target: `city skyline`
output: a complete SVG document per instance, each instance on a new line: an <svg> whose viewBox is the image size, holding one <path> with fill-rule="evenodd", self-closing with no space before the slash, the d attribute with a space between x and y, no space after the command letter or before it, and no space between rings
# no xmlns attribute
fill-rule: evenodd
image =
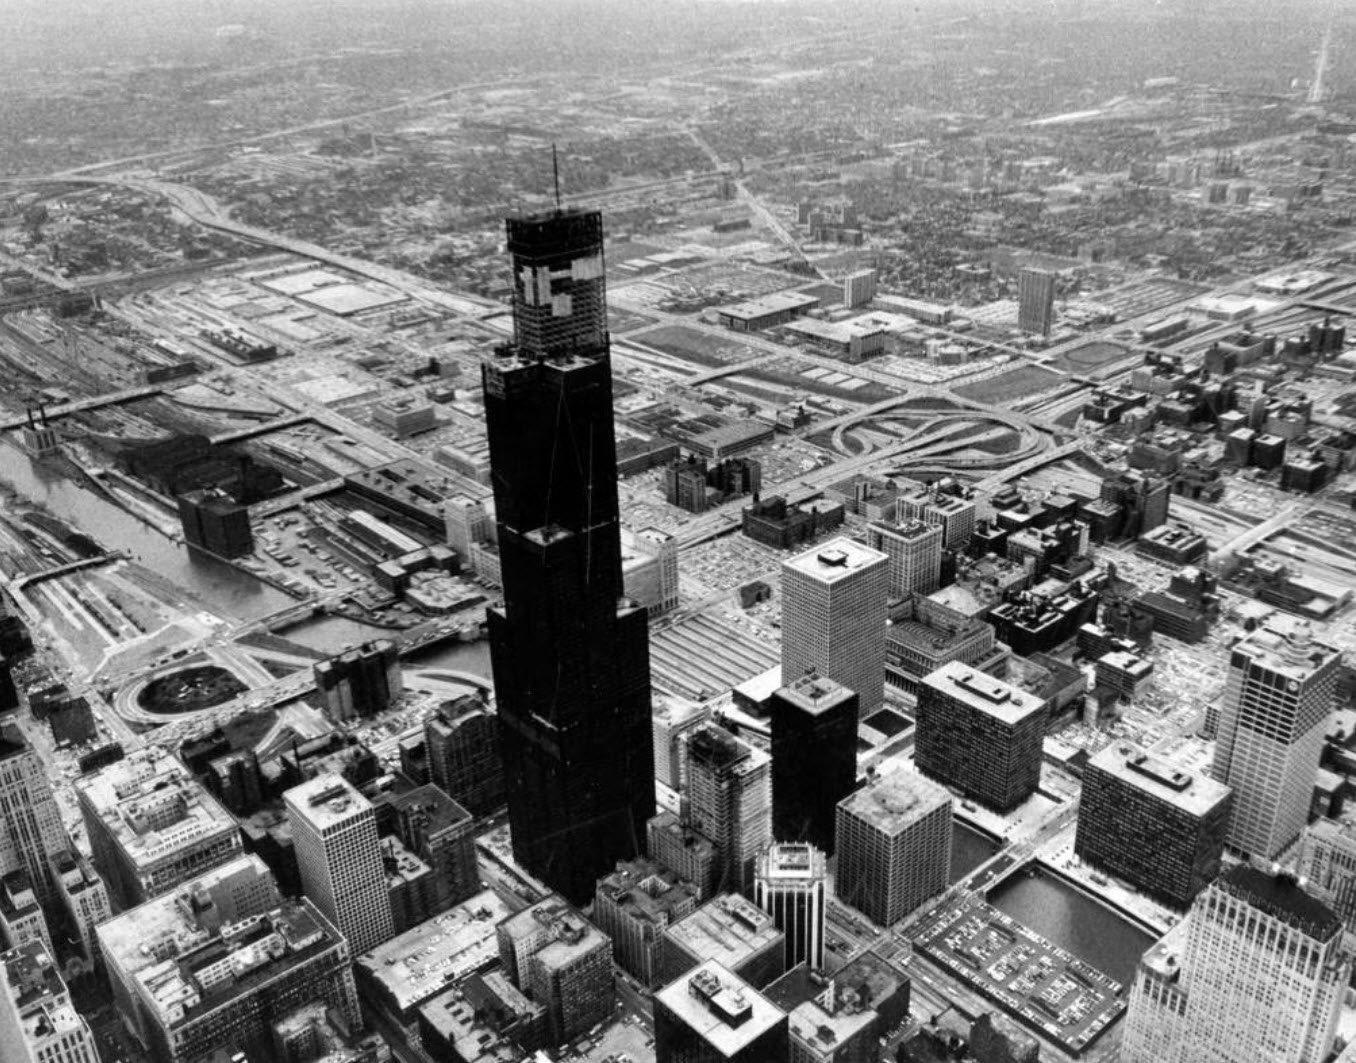
<svg viewBox="0 0 1356 1063"><path fill-rule="evenodd" d="M834 1063L1356 1063L1356 447L1356 9L1325 3L892 0L222 3L19 1L1 6L0 211L0 1046L6 1063Z"/></svg>

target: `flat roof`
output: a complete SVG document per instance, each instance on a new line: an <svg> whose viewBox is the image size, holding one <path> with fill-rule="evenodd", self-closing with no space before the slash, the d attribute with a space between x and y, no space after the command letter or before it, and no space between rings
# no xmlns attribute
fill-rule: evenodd
<svg viewBox="0 0 1356 1063"><path fill-rule="evenodd" d="M83 805L99 818L131 863L138 868L148 868L198 843L239 832L236 821L175 757L158 746L146 746L96 772L74 781Z"/></svg>
<svg viewBox="0 0 1356 1063"><path fill-rule="evenodd" d="M847 537L837 537L784 561L783 568L802 572L823 583L833 583L855 574L874 565L888 567L888 556Z"/></svg>
<svg viewBox="0 0 1356 1063"><path fill-rule="evenodd" d="M1128 742L1113 742L1090 759L1088 768L1096 768L1132 787L1198 817L1202 816L1229 798L1231 788L1217 780L1188 771L1162 758L1153 755Z"/></svg>
<svg viewBox="0 0 1356 1063"><path fill-rule="evenodd" d="M658 992L654 998L726 1057L734 1056L785 1019L784 1013L761 994L718 962L707 961Z"/></svg>
<svg viewBox="0 0 1356 1063"><path fill-rule="evenodd" d="M666 935L701 961L715 961L729 968L738 967L751 956L779 942L784 936L770 915L739 894L727 893L716 897L691 914L668 928Z"/></svg>
<svg viewBox="0 0 1356 1063"><path fill-rule="evenodd" d="M837 806L887 835L897 835L927 815L944 806L950 808L953 799L948 791L915 772L902 769L878 779L843 799Z"/></svg>
<svg viewBox="0 0 1356 1063"><path fill-rule="evenodd" d="M51 1040L65 1036L85 1026L84 1020L71 1004L66 987L46 946L37 940L0 953L0 966L9 985L19 1012L19 1025L25 1041L36 1050L33 1058L51 1058ZM37 1045L44 1045L41 1054L36 1051Z"/></svg>
<svg viewBox="0 0 1356 1063"><path fill-rule="evenodd" d="M854 692L833 680L813 672L802 676L776 691L782 699L811 715L819 715L856 696ZM780 680L780 669L776 669L777 675Z"/></svg>
<svg viewBox="0 0 1356 1063"><path fill-rule="evenodd" d="M765 295L755 299L717 308L717 314L738 318L751 319L769 314L814 307L819 304L819 298L798 292L777 292Z"/></svg>
<svg viewBox="0 0 1356 1063"><path fill-rule="evenodd" d="M1008 724L1019 723L1045 710L1045 700L980 671L959 660L954 660L944 664L922 679L921 684L945 696L957 699L969 707Z"/></svg>
<svg viewBox="0 0 1356 1063"><path fill-rule="evenodd" d="M388 992L401 1012L417 1005L439 992L446 986L495 959L498 954L496 927L512 914L506 904L491 890L485 891L358 957L355 963Z"/></svg>
<svg viewBox="0 0 1356 1063"><path fill-rule="evenodd" d="M608 894L613 902L626 911L629 918L667 927L675 910L697 903L699 889L675 873L648 859L638 858L627 862L619 862L615 870L598 881L597 893Z"/></svg>
<svg viewBox="0 0 1356 1063"><path fill-rule="evenodd" d="M759 859L759 875L767 875L781 882L797 880L810 881L824 878L826 867L826 858L824 853L808 843L800 842L782 842L771 845Z"/></svg>
<svg viewBox="0 0 1356 1063"><path fill-rule="evenodd" d="M1299 885L1297 878L1287 872L1269 874L1247 864L1239 864L1223 872L1212 886L1247 901L1253 907L1321 942L1325 942L1342 931L1342 922L1330 908Z"/></svg>
<svg viewBox="0 0 1356 1063"><path fill-rule="evenodd" d="M233 879L243 888L253 884L258 885L260 904L277 905L279 895L271 873L258 855L250 854L240 856L184 884L175 890L115 916L97 927L96 933L104 949L124 972L130 974L157 961L150 950L143 952L143 947L154 947L158 942L174 939L189 940L201 935L189 905L180 903L181 898L200 891L210 895L220 886L230 886Z"/></svg>
<svg viewBox="0 0 1356 1063"><path fill-rule="evenodd" d="M333 773L323 773L284 792L283 799L288 808L296 813L317 831L361 817L365 813L372 814L372 803L341 776Z"/></svg>
<svg viewBox="0 0 1356 1063"><path fill-rule="evenodd" d="M1263 620L1262 625L1233 647L1232 653L1245 654L1257 665L1290 678L1302 681L1340 656L1337 650L1311 639L1312 629L1308 621L1277 612Z"/></svg>
<svg viewBox="0 0 1356 1063"><path fill-rule="evenodd" d="M1002 1005L1006 1011L1075 1056L1081 1054L1116 1020L1127 1007L1122 984L1039 935L973 894L936 907L910 934L916 949L984 996Z"/></svg>

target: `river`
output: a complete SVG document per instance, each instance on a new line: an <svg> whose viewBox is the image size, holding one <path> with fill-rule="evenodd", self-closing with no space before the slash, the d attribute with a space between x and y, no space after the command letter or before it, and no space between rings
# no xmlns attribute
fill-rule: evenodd
<svg viewBox="0 0 1356 1063"><path fill-rule="evenodd" d="M389 638L394 634L391 630L342 617L328 616L306 621L278 632L280 636L309 648L327 653L338 653L349 647L372 639ZM421 650L404 659L406 669L428 671L443 669L467 672L491 678L488 641L482 639L474 642L449 640Z"/></svg>
<svg viewBox="0 0 1356 1063"><path fill-rule="evenodd" d="M1043 870L1038 869L1032 874L1018 871L989 895L989 903L1071 953L1128 986L1132 983L1138 960L1154 939L1106 907Z"/></svg>
<svg viewBox="0 0 1356 1063"><path fill-rule="evenodd" d="M68 478L57 466L34 461L26 452L8 440L0 440L0 482L94 538L103 548L126 552L133 560L173 584L186 589L219 616L229 619L255 619L288 606L293 600L283 592L226 563L192 553L185 547L123 510L94 489Z"/></svg>
<svg viewBox="0 0 1356 1063"><path fill-rule="evenodd" d="M963 878L994 855L998 851L999 845L986 836L962 823L959 819L953 818L952 839L952 856L949 882L953 884Z"/></svg>

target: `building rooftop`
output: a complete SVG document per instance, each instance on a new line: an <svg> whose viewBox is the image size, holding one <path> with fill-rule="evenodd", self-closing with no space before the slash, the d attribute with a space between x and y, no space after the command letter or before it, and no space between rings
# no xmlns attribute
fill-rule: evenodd
<svg viewBox="0 0 1356 1063"><path fill-rule="evenodd" d="M682 740L685 744L690 762L697 762L713 770L743 775L760 768L770 760L768 754L736 736L716 722L705 722L684 733Z"/></svg>
<svg viewBox="0 0 1356 1063"><path fill-rule="evenodd" d="M718 308L718 313L735 318L752 319L772 313L809 309L818 305L819 301L816 297L797 292L778 292L765 295L759 298Z"/></svg>
<svg viewBox="0 0 1356 1063"><path fill-rule="evenodd" d="M345 940L308 900L285 899L277 909L220 926L212 935L187 950L138 970L133 978L146 1005L156 1016L169 1029L188 1023L276 978L286 970L301 965L327 950L343 948Z"/></svg>
<svg viewBox="0 0 1356 1063"><path fill-rule="evenodd" d="M943 806L950 808L952 799L948 791L913 771L900 770L870 783L842 800L838 807L887 835L897 835L925 816Z"/></svg>
<svg viewBox="0 0 1356 1063"><path fill-rule="evenodd" d="M1109 667L1128 673L1138 678L1145 676L1153 671L1153 663L1138 654L1123 650L1113 650L1096 659L1098 664L1105 664Z"/></svg>
<svg viewBox="0 0 1356 1063"><path fill-rule="evenodd" d="M1207 776L1192 773L1126 742L1113 742L1090 759L1089 767L1103 771L1130 786L1198 817L1202 816L1226 800L1231 792L1230 787Z"/></svg>
<svg viewBox="0 0 1356 1063"><path fill-rule="evenodd" d="M1292 679L1303 681L1340 655L1333 647L1312 641L1312 628L1306 620L1277 612L1266 618L1260 627L1233 647L1233 654L1246 654L1257 665Z"/></svg>
<svg viewBox="0 0 1356 1063"><path fill-rule="evenodd" d="M697 887L650 860L641 858L632 861L618 862L616 870L599 880L597 890L599 894L608 894L613 902L625 910L629 917L638 921L647 921L660 926L668 925L675 910L690 902L695 903L698 896Z"/></svg>
<svg viewBox="0 0 1356 1063"><path fill-rule="evenodd" d="M510 916L509 908L490 890L485 890L461 904L379 946L358 958L354 963L387 991L401 1012L426 1000L449 984L491 962L497 957L496 927Z"/></svg>
<svg viewBox="0 0 1356 1063"><path fill-rule="evenodd" d="M159 747L146 746L93 774L74 781L83 806L98 817L134 866L142 869L172 857L188 846L239 831L235 820L187 771L177 759Z"/></svg>
<svg viewBox="0 0 1356 1063"><path fill-rule="evenodd" d="M20 1028L27 1043L34 1046L76 1031L86 1024L71 1004L67 989L58 972L54 960L41 942L33 941L0 954L0 964L8 985L8 991L17 1006ZM49 1058L46 1052L41 1058Z"/></svg>
<svg viewBox="0 0 1356 1063"><path fill-rule="evenodd" d="M120 914L99 925L96 932L104 950L122 971L131 973L208 940L213 922L256 914L276 907L281 899L270 871L257 855L243 855L204 874L173 891Z"/></svg>
<svg viewBox="0 0 1356 1063"><path fill-rule="evenodd" d="M21 755L29 749L29 743L16 723L6 723L0 730L0 761Z"/></svg>
<svg viewBox="0 0 1356 1063"><path fill-rule="evenodd" d="M52 854L49 859L52 870L64 890L73 897L90 889L103 887L103 882L83 855L69 849L62 849Z"/></svg>
<svg viewBox="0 0 1356 1063"><path fill-rule="evenodd" d="M519 1023L530 1024L540 1020L545 1009L518 990L502 972L472 975L427 1001L419 1008L424 1020L450 1042L460 1059L479 1061L521 1060L526 1055L507 1034Z"/></svg>
<svg viewBox="0 0 1356 1063"><path fill-rule="evenodd" d="M921 684L943 695L960 701L969 707L1008 724L1016 724L1045 711L1045 703L1041 698L977 670L959 660L953 660L943 665L922 679Z"/></svg>
<svg viewBox="0 0 1356 1063"><path fill-rule="evenodd" d="M1267 873L1247 864L1240 864L1224 871L1214 883L1215 887L1242 899L1258 910L1298 930L1317 941L1326 942L1342 931L1342 921L1326 905L1306 891L1289 871Z"/></svg>
<svg viewBox="0 0 1356 1063"><path fill-rule="evenodd" d="M820 715L854 697L854 692L833 680L811 672L794 680L777 692L782 699L811 715Z"/></svg>
<svg viewBox="0 0 1356 1063"><path fill-rule="evenodd" d="M709 960L655 994L655 999L724 1055L733 1056L783 1021L786 1016L761 994L716 962Z"/></svg>
<svg viewBox="0 0 1356 1063"><path fill-rule="evenodd" d="M799 842L783 842L770 845L760 857L758 863L758 875L782 882L797 880L811 881L825 877L826 855L809 843Z"/></svg>
<svg viewBox="0 0 1356 1063"><path fill-rule="evenodd" d="M876 1011L858 1003L855 993L839 994L835 986L831 986L822 993L798 1005L789 1015L789 1029L792 1036L814 1048L817 1052L828 1054L876 1021Z"/></svg>
<svg viewBox="0 0 1356 1063"><path fill-rule="evenodd" d="M424 828L431 837L445 830L472 821L473 815L435 784L427 784L399 793L384 794L378 801L401 813L420 817L424 824Z"/></svg>
<svg viewBox="0 0 1356 1063"><path fill-rule="evenodd" d="M910 543L921 540L935 538L940 540L942 533L941 525L918 519L897 523L886 521L873 521L870 526L882 532L888 537Z"/></svg>
<svg viewBox="0 0 1356 1063"><path fill-rule="evenodd" d="M700 961L712 960L731 968L740 966L748 957L774 945L780 950L779 941L784 937L770 915L742 896L730 893L718 896L685 918L668 928L666 935Z"/></svg>
<svg viewBox="0 0 1356 1063"><path fill-rule="evenodd" d="M807 574L821 582L831 584L873 565L888 566L888 555L845 537L837 537L791 558L783 562L783 567Z"/></svg>
<svg viewBox="0 0 1356 1063"><path fill-rule="evenodd" d="M283 796L287 806L318 831L349 821L372 811L371 803L343 777L330 773L323 773L286 791Z"/></svg>
<svg viewBox="0 0 1356 1063"><path fill-rule="evenodd" d="M550 967L566 966L576 957L593 950L601 943L610 945L610 939L563 899L556 895L551 895L512 916L502 924L502 933L515 942L546 932L547 939L533 954Z"/></svg>

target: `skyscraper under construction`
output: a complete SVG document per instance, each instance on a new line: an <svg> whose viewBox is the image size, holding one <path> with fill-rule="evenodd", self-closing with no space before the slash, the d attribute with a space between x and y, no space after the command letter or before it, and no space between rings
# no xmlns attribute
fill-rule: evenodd
<svg viewBox="0 0 1356 1063"><path fill-rule="evenodd" d="M514 855L524 868L578 905L588 902L597 878L642 849L646 820L655 811L646 610L624 603L601 215L595 211L559 209L506 222L513 271L515 343L500 349L482 367L504 597L503 607L489 612L489 628Z"/></svg>

